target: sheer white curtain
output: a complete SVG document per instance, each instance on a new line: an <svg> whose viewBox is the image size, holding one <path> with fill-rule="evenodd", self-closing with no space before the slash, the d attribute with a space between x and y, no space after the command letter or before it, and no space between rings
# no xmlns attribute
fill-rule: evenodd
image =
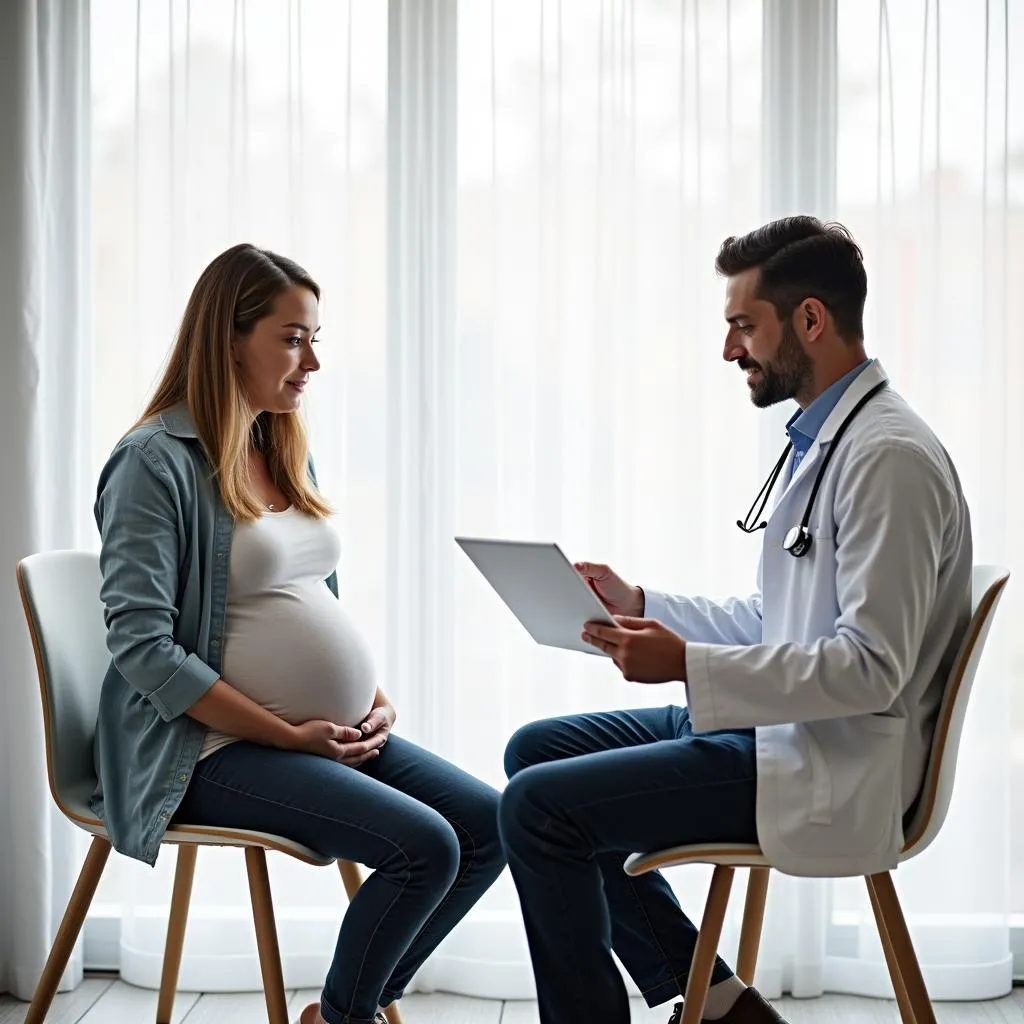
<svg viewBox="0 0 1024 1024"><path fill-rule="evenodd" d="M1007 511L1024 431L1006 390L1021 357L1009 344L1005 288L1020 260L1020 103L1004 76L1007 30L1021 38L1020 0L990 7L984 44L985 7L967 0L941 0L941 68L934 59L939 0L931 0L926 30L920 0L862 4L840 0L677 0L393 0L389 5L323 0L134 3L130 0L94 0L94 215L96 394L94 469L143 403L193 279L212 254L242 238L280 249L306 265L325 287L323 367L310 398L317 468L346 523L341 595L374 644L404 732L500 787L503 743L519 723L546 715L683 700L681 689L632 687L596 659L535 647L453 545L453 532L556 539L570 555L607 560L636 582L722 597L752 586L759 542L734 527L783 441L784 410L754 411L735 370L721 362L723 288L712 261L722 238L796 209L845 218L865 246L870 278L869 341L900 387L941 432L960 463L976 517L979 557L1021 565ZM1007 986L1007 677L1023 657L1019 639L998 632L970 722L950 827L933 850L898 875L931 990L939 997L995 995ZM758 978L768 992L888 991L884 964L855 884L774 879ZM495 997L530 996L532 983L515 893L506 874L421 973L420 985ZM181 974L184 988L259 986L243 876L236 855L203 852ZM272 871L288 984L318 983L344 902L335 875L274 861ZM120 920L119 959L129 981L156 983L173 859L164 853L156 872L123 863L94 919L93 936ZM708 874L693 868L671 875L686 909L699 916ZM935 168L963 168L968 183L953 202ZM892 60L916 53L918 75L891 77ZM724 952L734 953L738 921L731 919Z"/></svg>
<svg viewBox="0 0 1024 1024"><path fill-rule="evenodd" d="M88 226L88 9L54 0L13 0L0 6L0 131L6 151L0 167L0 297L3 370L0 374L0 475L5 493L0 512L0 817L0 990L30 998L82 860L76 831L57 811L46 788L42 712L33 658L15 582L15 562L34 551L81 544L87 534L87 464L81 427L89 406L87 230ZM81 979L82 956L76 952L64 977L69 986Z"/></svg>

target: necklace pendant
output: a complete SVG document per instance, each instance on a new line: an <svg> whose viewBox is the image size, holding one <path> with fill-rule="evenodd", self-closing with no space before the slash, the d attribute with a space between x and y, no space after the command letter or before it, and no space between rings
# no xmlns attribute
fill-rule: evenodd
<svg viewBox="0 0 1024 1024"><path fill-rule="evenodd" d="M275 505L271 503L267 507L269 511L275 511Z"/></svg>

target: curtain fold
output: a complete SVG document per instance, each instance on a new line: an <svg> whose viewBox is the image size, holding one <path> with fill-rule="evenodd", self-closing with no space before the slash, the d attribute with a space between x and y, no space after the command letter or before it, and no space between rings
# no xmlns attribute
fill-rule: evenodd
<svg viewBox="0 0 1024 1024"><path fill-rule="evenodd" d="M5 488L0 517L0 767L5 782L0 792L0 944L0 989L30 998L69 897L83 855L78 831L57 812L46 787L42 713L34 661L15 582L15 562L34 551L78 545L83 539L89 515L85 424L91 395L87 308L89 285L87 251L89 200L88 151L89 5L67 5L57 0L13 0L0 6L0 129L7 151L0 167L0 298L3 369L0 373L0 478ZM77 951L65 973L65 987L81 979L82 957Z"/></svg>
<svg viewBox="0 0 1024 1024"><path fill-rule="evenodd" d="M387 504L386 581L389 640L383 667L390 697L402 711L405 736L438 751L442 747L456 696L451 686L454 640L452 614L453 546L442 541L452 536L452 453L456 383L451 370L455 360L455 84L456 0L395 0L389 6L388 166L387 415Z"/></svg>

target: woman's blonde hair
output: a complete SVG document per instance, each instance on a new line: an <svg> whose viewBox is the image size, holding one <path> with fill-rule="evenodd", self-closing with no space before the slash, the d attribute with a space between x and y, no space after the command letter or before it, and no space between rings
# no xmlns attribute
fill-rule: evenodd
<svg viewBox="0 0 1024 1024"><path fill-rule="evenodd" d="M320 288L301 266L277 254L243 242L221 253L204 269L190 296L165 371L139 422L146 422L175 406L186 404L213 470L225 506L236 520L251 521L262 515L263 507L254 494L247 455L252 444L265 454L271 479L296 509L319 519L332 512L309 478L307 436L301 415L258 412L249 404L232 356L231 340L251 334L257 322L270 314L276 297L293 286L304 286L320 300Z"/></svg>

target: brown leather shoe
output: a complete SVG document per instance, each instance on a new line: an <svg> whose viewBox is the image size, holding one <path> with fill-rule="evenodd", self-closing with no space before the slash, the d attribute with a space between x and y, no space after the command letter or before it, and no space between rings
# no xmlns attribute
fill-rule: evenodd
<svg viewBox="0 0 1024 1024"><path fill-rule="evenodd" d="M755 988L748 987L738 998L730 1011L716 1021L712 1021L702 1018L702 1024L788 1024L775 1009ZM680 1024L682 1019L683 1003L676 1003L668 1024Z"/></svg>

